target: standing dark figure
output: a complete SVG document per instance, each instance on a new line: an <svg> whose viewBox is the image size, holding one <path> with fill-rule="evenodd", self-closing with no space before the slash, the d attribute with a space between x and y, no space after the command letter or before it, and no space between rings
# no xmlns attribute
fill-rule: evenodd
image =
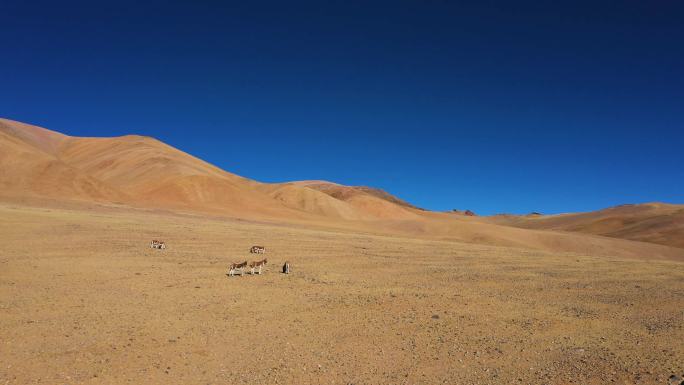
<svg viewBox="0 0 684 385"><path fill-rule="evenodd" d="M290 270L290 266L289 262L286 261L282 268L282 273L287 274L289 274Z"/></svg>

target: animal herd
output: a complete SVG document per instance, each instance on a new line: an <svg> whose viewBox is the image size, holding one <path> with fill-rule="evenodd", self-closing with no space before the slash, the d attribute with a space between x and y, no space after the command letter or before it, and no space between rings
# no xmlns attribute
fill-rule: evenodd
<svg viewBox="0 0 684 385"><path fill-rule="evenodd" d="M258 261L252 261L250 262L246 261L239 263L232 263L229 265L228 276L233 276L238 275L243 276L246 269L249 268L251 276L255 274L261 275L262 269L268 262L266 258ZM166 248L165 242L158 240L152 240L149 246L153 249L158 249L162 250ZM266 250L264 246L255 246L250 247L250 253L255 254L265 254ZM290 263L286 261L282 268L282 273L286 274L290 274Z"/></svg>
<svg viewBox="0 0 684 385"><path fill-rule="evenodd" d="M229 266L229 270L228 275L233 276L239 273L241 277L244 273L245 268L249 267L251 271L250 274L254 275L255 273L260 275L263 266L267 265L267 259L262 259L264 260L248 262L246 261L239 263L233 263Z"/></svg>
<svg viewBox="0 0 684 385"><path fill-rule="evenodd" d="M229 267L228 276L233 276L239 273L240 276L243 276L245 268L250 267L250 274L252 275L257 274L261 275L262 269L268 262L266 258L258 261L253 261L249 262L245 261L240 263L232 263ZM265 246L252 246L250 249L250 253L257 254L265 254Z"/></svg>

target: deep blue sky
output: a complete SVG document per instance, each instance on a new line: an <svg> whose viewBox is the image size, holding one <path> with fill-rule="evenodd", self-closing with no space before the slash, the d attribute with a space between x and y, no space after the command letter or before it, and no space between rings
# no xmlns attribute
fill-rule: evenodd
<svg viewBox="0 0 684 385"><path fill-rule="evenodd" d="M267 182L307 179L324 179L346 184L378 186L420 206L434 210L471 209L481 214L538 211L548 213L591 210L617 204L656 201L684 203L684 4L681 0L559 1L321 1L299 2L271 1L162 2L34 1L2 0L0 6L0 115L78 136L150 135L237 174Z"/></svg>

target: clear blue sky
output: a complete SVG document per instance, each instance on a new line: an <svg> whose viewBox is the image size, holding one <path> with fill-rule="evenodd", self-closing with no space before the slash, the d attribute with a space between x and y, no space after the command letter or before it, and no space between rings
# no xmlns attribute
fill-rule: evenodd
<svg viewBox="0 0 684 385"><path fill-rule="evenodd" d="M618 204L657 201L684 203L684 4L681 0L559 1L276 1L130 2L0 1L0 115L78 136L150 135L237 174L266 182L318 179L383 188L419 206L435 210L470 209L482 214L538 211L548 213L591 210Z"/></svg>

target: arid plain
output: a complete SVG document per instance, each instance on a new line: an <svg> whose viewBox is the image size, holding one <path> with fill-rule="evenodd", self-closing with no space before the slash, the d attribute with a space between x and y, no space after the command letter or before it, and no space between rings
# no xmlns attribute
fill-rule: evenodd
<svg viewBox="0 0 684 385"><path fill-rule="evenodd" d="M238 176L149 137L80 138L0 118L0 384L512 384L679 384L684 376L684 205L657 203L626 205L593 212L558 215L506 215L478 217L462 211L438 212L423 210L380 189L318 181L264 183ZM227 277L229 263L263 258L248 252L252 245L264 245L269 263L261 276ZM165 251L149 248L152 239L166 241ZM285 261L291 262L291 275L278 272Z"/></svg>
<svg viewBox="0 0 684 385"><path fill-rule="evenodd" d="M455 384L459 383L586 384L661 384L684 370L684 266L681 262L613 258L390 236L384 236L167 213L108 208L66 209L0 204L2 254L0 258L0 358L0 382L10 384L119 384L123 383L182 384ZM226 277L227 263L247 259L249 245L266 243L269 265L263 276ZM163 238L169 244L167 250L151 250L148 245L151 238ZM287 259L292 265L291 275L279 274L279 267Z"/></svg>

